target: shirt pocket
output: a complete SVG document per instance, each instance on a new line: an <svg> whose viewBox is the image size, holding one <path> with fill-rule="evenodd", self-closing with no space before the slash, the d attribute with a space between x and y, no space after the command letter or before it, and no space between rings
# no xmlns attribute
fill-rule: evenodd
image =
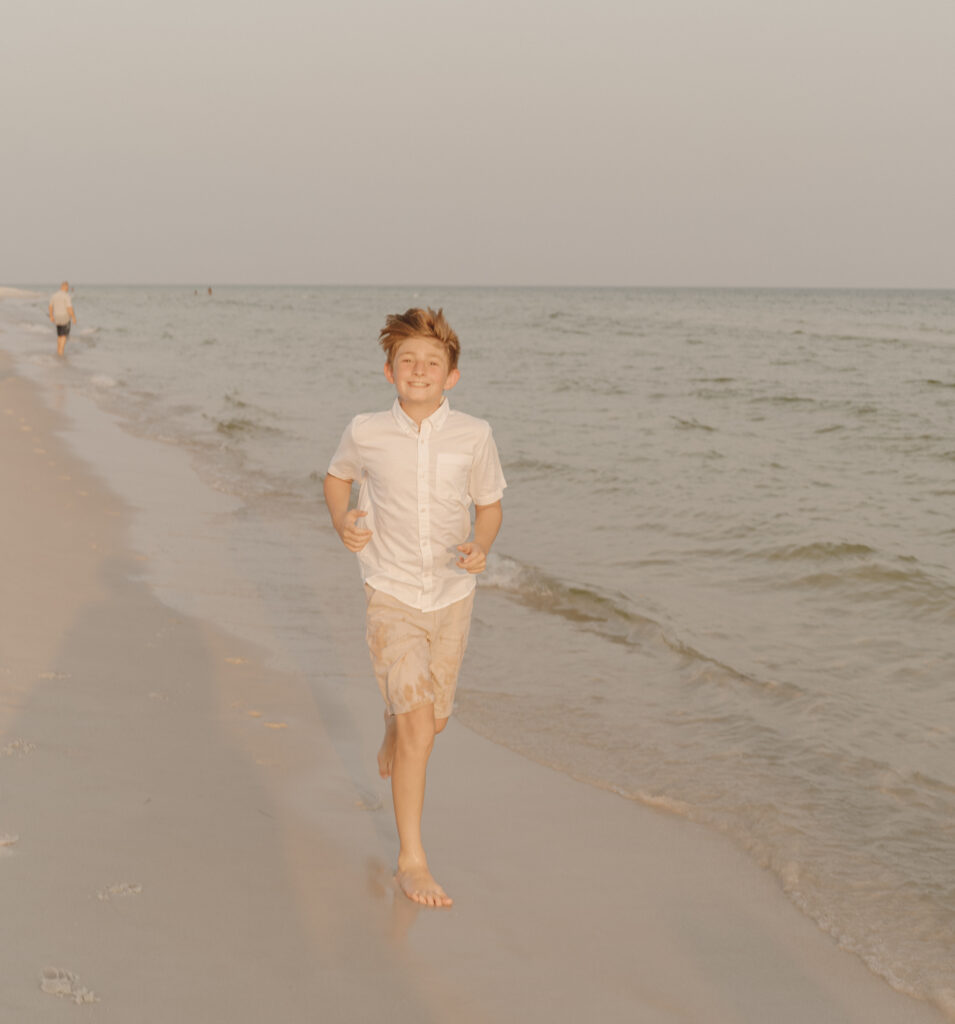
<svg viewBox="0 0 955 1024"><path fill-rule="evenodd" d="M469 455L444 453L437 456L436 465L436 486L438 499L467 503L469 477L472 459Z"/></svg>

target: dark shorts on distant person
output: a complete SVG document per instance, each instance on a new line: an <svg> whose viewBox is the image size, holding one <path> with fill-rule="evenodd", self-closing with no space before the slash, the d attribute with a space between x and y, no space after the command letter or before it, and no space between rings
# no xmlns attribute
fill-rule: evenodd
<svg viewBox="0 0 955 1024"><path fill-rule="evenodd" d="M71 327L71 323L67 322L66 324L57 324L57 336L69 336Z"/></svg>
<svg viewBox="0 0 955 1024"><path fill-rule="evenodd" d="M365 584L367 603L367 640L376 677L389 714L401 714L432 703L436 720L451 716L458 675L468 639L474 592L458 602L434 612L423 612Z"/></svg>

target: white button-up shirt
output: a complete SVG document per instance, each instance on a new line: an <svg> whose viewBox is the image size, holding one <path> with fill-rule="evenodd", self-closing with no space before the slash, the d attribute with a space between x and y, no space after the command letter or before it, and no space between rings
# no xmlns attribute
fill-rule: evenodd
<svg viewBox="0 0 955 1024"><path fill-rule="evenodd" d="M489 505L501 499L506 484L489 423L450 408L447 400L419 426L404 412L397 399L390 411L357 415L347 427L327 472L343 480L359 480L358 508L369 513L356 524L374 531L371 539L358 556L364 582L423 612L438 610L466 597L477 584L474 576L454 564L461 554L456 547L469 539L471 530L470 505Z"/></svg>

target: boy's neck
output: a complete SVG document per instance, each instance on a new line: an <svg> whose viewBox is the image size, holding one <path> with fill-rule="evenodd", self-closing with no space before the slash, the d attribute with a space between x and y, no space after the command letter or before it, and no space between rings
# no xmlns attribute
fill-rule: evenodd
<svg viewBox="0 0 955 1024"><path fill-rule="evenodd" d="M408 417L414 421L420 430L422 422L427 419L439 409L445 400L443 394L440 402L436 405L419 406L417 403L406 403L399 398L399 404L402 410Z"/></svg>

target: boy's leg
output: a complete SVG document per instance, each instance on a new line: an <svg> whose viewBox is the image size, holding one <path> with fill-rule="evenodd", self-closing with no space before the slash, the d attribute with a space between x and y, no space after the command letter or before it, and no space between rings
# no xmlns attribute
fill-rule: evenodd
<svg viewBox="0 0 955 1024"><path fill-rule="evenodd" d="M377 757L380 776L384 779L390 778L392 772L397 734L397 716L386 709L384 713L385 731ZM448 717L435 719L435 734L441 733L448 723Z"/></svg>
<svg viewBox="0 0 955 1024"><path fill-rule="evenodd" d="M400 846L396 878L403 892L413 901L432 907L450 907L452 900L431 875L422 843L421 826L428 761L436 734L445 729L452 707L456 680L467 639L473 595L435 613L423 613L365 585L368 600L367 637L372 660L386 706L384 736L377 756L381 777L391 776L394 807Z"/></svg>
<svg viewBox="0 0 955 1024"><path fill-rule="evenodd" d="M385 731L377 757L380 777L386 779L391 776L393 764L396 739L396 715L390 713L386 707L384 713Z"/></svg>
<svg viewBox="0 0 955 1024"><path fill-rule="evenodd" d="M430 703L395 716L395 741L392 771L392 788L395 816L400 845L396 879L403 892L412 900L427 906L448 907L453 901L431 875L422 843L421 828L425 789L427 764L438 728L434 716L434 707ZM447 722L443 718L441 728Z"/></svg>

